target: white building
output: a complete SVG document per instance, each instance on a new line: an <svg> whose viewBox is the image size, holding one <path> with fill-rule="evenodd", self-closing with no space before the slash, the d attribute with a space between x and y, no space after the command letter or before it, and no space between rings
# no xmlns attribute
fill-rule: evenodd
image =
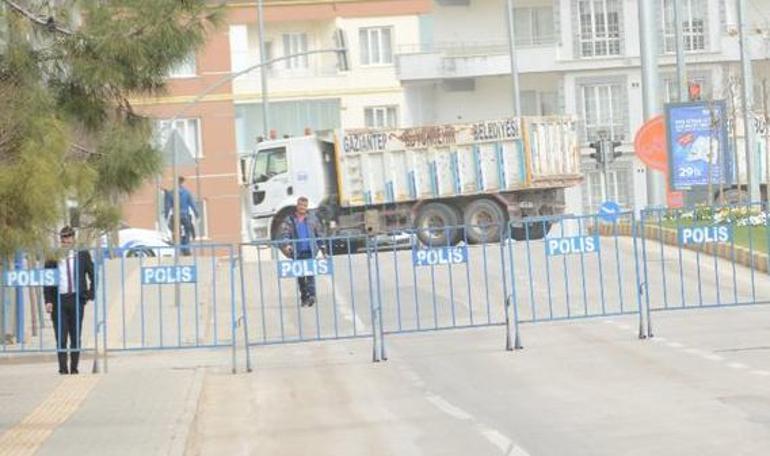
<svg viewBox="0 0 770 456"><path fill-rule="evenodd" d="M267 60L307 51L336 48L339 44L336 39L337 30L342 30L349 52L349 71L342 71L338 65L338 56L332 53L311 55L273 63L268 70L269 126L278 136L302 134L305 129L322 130L335 128L396 127L402 123L404 99L403 90L395 70L395 50L407 44L421 41L419 15L430 10L430 0L405 1L357 0L339 3L315 1L295 2L267 1L265 8L265 45ZM262 103L260 72L256 70L235 80L232 89L236 112L236 133L239 152L248 151L262 134ZM232 70L238 71L258 63L260 59L258 28L253 17L255 9L251 6L248 16L230 19L229 29Z"/></svg>
<svg viewBox="0 0 770 456"><path fill-rule="evenodd" d="M643 207L646 203L645 168L633 155L631 144L634 134L642 122L642 90L641 86L638 5L637 0L515 0L515 23L522 110L525 115L574 114L581 119L581 134L585 145L602 129L623 143L624 156L615 161L609 176L609 195L605 194L602 178L586 149L584 162L585 182L579 191L568 192L569 211L594 211L603 200L615 200L627 207ZM507 36L505 0L434 0L432 14L420 17L420 40L397 48L397 71L405 92L404 125L417 125L479 120L513 115L513 106ZM735 0L682 0L688 76L703 85L703 98L729 98L730 90L739 90L740 72ZM644 0L657 2L661 101L675 101L676 89L672 0ZM748 16L755 83L770 78L770 0L751 0ZM761 99L761 90L755 90L757 100Z"/></svg>

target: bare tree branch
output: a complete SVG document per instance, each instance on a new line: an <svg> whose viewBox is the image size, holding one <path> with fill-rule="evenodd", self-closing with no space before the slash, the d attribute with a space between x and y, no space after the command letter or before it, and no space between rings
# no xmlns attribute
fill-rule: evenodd
<svg viewBox="0 0 770 456"><path fill-rule="evenodd" d="M19 14L25 17L33 23L40 26L45 27L50 30L69 35L75 34L71 31L58 25L52 16L44 16L36 14L12 0L1 0L13 10Z"/></svg>

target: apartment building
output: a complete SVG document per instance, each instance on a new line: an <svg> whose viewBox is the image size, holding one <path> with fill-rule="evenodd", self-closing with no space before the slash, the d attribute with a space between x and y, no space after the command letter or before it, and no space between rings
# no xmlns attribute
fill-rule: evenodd
<svg viewBox="0 0 770 456"><path fill-rule="evenodd" d="M627 207L643 207L646 203L645 168L634 158L631 141L642 120L642 94L640 65L638 7L637 0L516 0L514 9L518 67L520 74L521 104L524 115L574 114L580 118L582 140L585 145L603 131L623 144L624 155L613 164L606 187L593 161L587 158L590 149L584 149L584 185L577 191L569 192L570 211L594 211L603 200L615 200ZM435 0L431 14L421 20L421 41L398 48L397 66L406 102L403 120L407 125L468 121L513 115L513 100L507 35L505 0ZM703 98L731 98L740 88L739 50L735 2L730 0L681 0L688 76L689 80L703 85ZM657 35L659 39L660 91L661 102L676 101L673 0L649 0L657 2ZM770 0L753 0L749 2L750 40L754 77L757 84L770 76ZM761 90L754 90L759 103Z"/></svg>
<svg viewBox="0 0 770 456"><path fill-rule="evenodd" d="M421 41L421 15L431 10L431 0L264 0L265 56L267 60L279 59L265 69L268 80L268 130L278 136L303 134L306 129L324 130L342 127L396 127L403 123L405 99L395 68L396 50L405 44ZM200 230L204 240L215 242L236 242L247 238L238 179L239 154L253 149L259 137L264 135L260 67L212 91L188 109L175 125L192 157L179 171L187 178L187 187L201 198L203 208ZM257 1L232 0L226 4L226 24L213 34L204 49L170 74L168 92L162 97L135 101L139 110L158 119L159 131L168 131L168 122L190 101L223 78L259 64L261 60L257 21ZM159 183L149 184L124 205L124 217L129 226L168 230L161 216L162 189L171 188L171 169ZM339 35L349 50L349 69L340 68L336 53L321 53L287 59L281 57L315 50L332 49L339 46ZM160 134L161 144L167 136Z"/></svg>
<svg viewBox="0 0 770 456"><path fill-rule="evenodd" d="M396 127L402 123L404 100L403 91L395 70L395 50L404 44L420 41L420 15L431 10L430 0L376 0L372 1L347 1L267 2L265 9L265 46L266 60L313 50L333 49L340 45L337 35L341 33L349 52L349 70L340 69L337 55L333 53L317 54L278 61L267 67L269 104L268 126L277 136L302 134L306 129L323 130L342 127ZM253 147L258 137L264 135L260 70L255 70L235 80L233 85L238 151L246 151ZM257 24L253 20L253 7L239 6L229 25L232 69L237 72L260 62L260 48Z"/></svg>

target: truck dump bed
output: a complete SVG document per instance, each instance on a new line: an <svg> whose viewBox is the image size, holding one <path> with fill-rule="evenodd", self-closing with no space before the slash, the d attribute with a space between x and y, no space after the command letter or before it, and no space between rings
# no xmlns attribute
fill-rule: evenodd
<svg viewBox="0 0 770 456"><path fill-rule="evenodd" d="M348 130L337 137L337 154L341 205L347 207L377 204L408 202L422 199L441 198L542 188L565 188L579 183L581 178L576 120L571 117L526 117L519 119L509 119L468 124L455 124L425 127L384 130Z"/></svg>

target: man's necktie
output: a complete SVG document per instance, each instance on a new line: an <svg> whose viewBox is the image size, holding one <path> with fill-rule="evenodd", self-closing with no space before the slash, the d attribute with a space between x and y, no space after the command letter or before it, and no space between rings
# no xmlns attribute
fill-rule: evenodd
<svg viewBox="0 0 770 456"><path fill-rule="evenodd" d="M69 294L74 292L73 287L73 283L71 271L70 261L70 257L69 254L66 260L66 270L67 276L68 290Z"/></svg>

